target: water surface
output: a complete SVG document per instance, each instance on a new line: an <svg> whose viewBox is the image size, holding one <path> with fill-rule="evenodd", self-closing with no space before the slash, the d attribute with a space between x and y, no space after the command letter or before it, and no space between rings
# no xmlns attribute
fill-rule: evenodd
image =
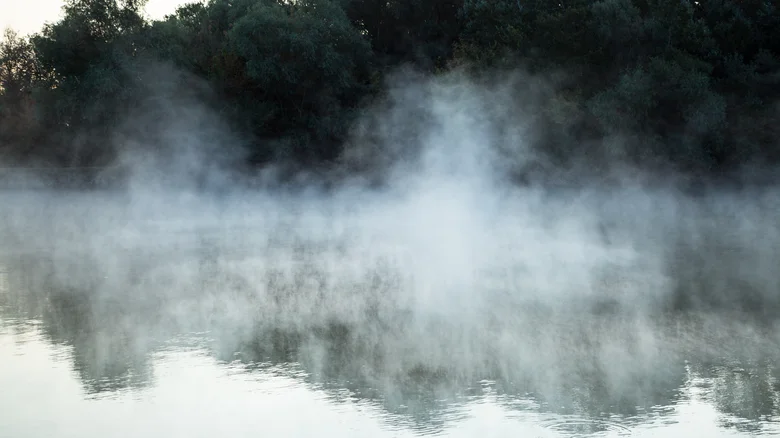
<svg viewBox="0 0 780 438"><path fill-rule="evenodd" d="M103 203L95 216L95 202L76 199L49 205L15 199L15 210L4 209L0 258L0 438L55 437L214 437L218 436L353 437L570 437L605 436L712 437L780 435L780 327L770 312L738 307L735 300L706 305L670 306L672 290L658 292L674 274L678 285L708 285L749 290L768 278L760 267L772 260L746 246L720 255L686 250L684 261L667 270L650 252L637 259L629 245L608 244L585 233L582 225L529 220L512 229L492 222L480 242L466 240L459 233L473 225L464 219L451 229L432 222L422 234L389 227L400 215L370 222L398 232L384 242L354 232L354 223L330 226L309 215L305 240L265 213L252 215L233 204L231 218L213 214L210 225L191 217L132 218L132 213ZM627 220L635 230L648 227L639 214ZM718 231L732 247L743 242ZM474 273L461 268L485 260ZM147 206L142 212L161 210L165 204ZM756 226L765 242L774 237Z"/></svg>
<svg viewBox="0 0 780 438"><path fill-rule="evenodd" d="M527 329L524 342L505 338L524 354L490 357L513 348L496 342L482 350L473 345L459 345L473 352L464 354L450 338L433 347L389 330L363 339L344 325L291 331L243 318L243 307L212 312L213 320L192 321L187 328L170 315L214 305L212 296L166 298L142 297L98 300L82 290L51 290L56 263L45 256L6 257L0 268L0 432L1 437L126 437L301 436L606 436L746 436L780 433L780 373L777 366L778 328L711 316L680 316L663 321L637 321L623 317L552 315L540 318L528 309L510 329ZM453 364L441 359L449 350ZM441 340L443 335L431 332L430 338Z"/></svg>

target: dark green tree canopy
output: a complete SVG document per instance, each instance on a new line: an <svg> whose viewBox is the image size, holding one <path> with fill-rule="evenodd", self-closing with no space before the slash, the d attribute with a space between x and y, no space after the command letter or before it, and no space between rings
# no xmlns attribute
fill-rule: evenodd
<svg viewBox="0 0 780 438"><path fill-rule="evenodd" d="M37 159L61 165L104 165L115 155L110 137L128 114L150 104L150 65L169 64L210 90L209 107L246 140L254 165L280 160L315 167L337 159L362 108L381 94L385 75L410 65L427 75L444 74L456 67L477 75L520 69L537 77L553 78L554 88L536 119L542 128L534 146L560 163L609 155L615 138L621 138L622 158L637 166L666 166L682 171L721 173L754 163L774 163L780 156L777 140L780 91L780 13L776 2L755 0L576 0L561 2L534 0L299 0L212 0L187 4L161 20L146 20L142 0L66 0L63 17L27 39L8 32L0 48L0 133L5 158L20 161Z"/></svg>

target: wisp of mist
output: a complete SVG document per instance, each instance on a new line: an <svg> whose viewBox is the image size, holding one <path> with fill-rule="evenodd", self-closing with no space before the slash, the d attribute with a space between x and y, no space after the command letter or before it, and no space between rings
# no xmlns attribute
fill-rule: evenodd
<svg viewBox="0 0 780 438"><path fill-rule="evenodd" d="M692 348L717 356L719 349L778 351L780 335L772 317L780 302L778 268L778 191L774 188L689 195L672 183L624 169L608 184L585 183L557 188L532 180L520 185L509 176L517 168L548 165L534 146L537 109L554 87L527 75L485 84L457 72L434 79L400 75L389 82L386 94L359 118L340 165L355 171L329 188L313 182L288 190L272 184L274 169L250 177L233 171L231 165L244 157L239 138L209 107L183 92L174 73L159 73L149 92L149 107L129 115L114 139L122 150L117 163L127 177L121 189L80 191L16 190L1 193L3 254L45 254L50 263L34 281L87 301L94 314L113 315L102 323L148 334L207 332L228 350L281 333L296 342L298 359L321 368L333 342L349 354L346 365L377 387L393 385L382 379L418 372L439 376L452 384L490 378L522 385L530 381L539 393L554 394L566 375L602 375L608 392L623 395L662 378ZM699 338L657 321L696 317L703 335ZM763 320L760 331L752 322Z"/></svg>

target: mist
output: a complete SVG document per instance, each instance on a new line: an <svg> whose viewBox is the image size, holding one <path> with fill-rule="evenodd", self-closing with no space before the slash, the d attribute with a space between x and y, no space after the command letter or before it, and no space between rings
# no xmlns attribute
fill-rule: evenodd
<svg viewBox="0 0 780 438"><path fill-rule="evenodd" d="M533 147L540 124L536 115L556 83L522 73L503 81L477 80L460 71L433 78L404 73L392 77L383 96L363 111L337 167L325 175L298 173L292 179L282 163L256 172L236 171L235 163L246 156L241 140L215 109L207 89L198 89L171 68L161 66L148 75L148 99L128 115L113 137L120 155L103 176L119 182L109 189L66 190L32 185L37 175L24 176L28 187L0 192L1 263L26 271L24 291L48 290L46 300L74 302L80 313L58 317L103 333L107 340L87 362L99 368L111 361L115 340L142 358L166 339L188 333L208 333L217 358L266 362L271 355L291 354L313 375L350 376L380 390L387 404L409 404L408 388L422 375L431 377L441 393L465 392L487 378L519 392L532 392L553 405L576 405L576 392L567 387L570 376L591 376L601 382L604 404L653 405L655 387L673 388L688 354L716 358L726 350L745 357L775 361L780 348L778 253L780 238L776 214L780 206L777 187L690 192L681 178L640 172L620 162L619 144L610 143L600 178L581 177L590 160L561 169ZM256 357L230 356L250 344Z"/></svg>

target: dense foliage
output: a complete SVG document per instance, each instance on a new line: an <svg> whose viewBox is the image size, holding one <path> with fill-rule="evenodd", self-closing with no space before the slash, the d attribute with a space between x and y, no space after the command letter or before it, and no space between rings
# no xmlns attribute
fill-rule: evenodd
<svg viewBox="0 0 780 438"><path fill-rule="evenodd" d="M384 76L408 64L433 76L458 68L476 76L490 71L492 77L520 69L537 77L555 78L554 92L541 102L543 135L534 136L535 146L561 165L586 158L594 162L618 155L621 160L640 166L664 166L687 172L719 174L747 165L772 165L780 156L777 139L780 128L780 13L776 2L756 0L573 0L561 3L537 0L212 0L184 5L160 22L144 19L142 0L67 0L61 20L26 38L7 31L0 47L0 160L4 163L68 166L103 166L116 157L116 135L131 114L150 107L149 83L161 70L149 67L163 64L180 73L175 86L195 94L246 140L248 162L258 164L282 160L309 166L331 162L338 157L359 111L381 93ZM620 154L609 149L620 143Z"/></svg>

